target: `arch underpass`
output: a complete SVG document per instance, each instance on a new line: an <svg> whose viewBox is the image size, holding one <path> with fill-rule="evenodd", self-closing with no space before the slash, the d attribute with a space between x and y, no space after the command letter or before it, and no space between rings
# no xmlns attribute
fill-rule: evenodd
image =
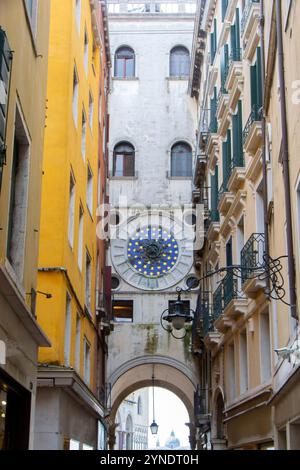
<svg viewBox="0 0 300 470"><path fill-rule="evenodd" d="M195 448L194 402L194 394L197 384L196 376L193 374L192 370L182 363L176 360L162 356L143 356L123 364L110 376L111 393L110 398L111 406L111 410L109 418L109 447L113 450L115 443L115 433L117 424L116 419L116 415L119 407L123 400L131 393L139 389L153 385L152 376L154 370L154 386L161 387L166 389L172 392L182 401L186 408L189 416L189 423L190 435L189 437L191 448Z"/></svg>

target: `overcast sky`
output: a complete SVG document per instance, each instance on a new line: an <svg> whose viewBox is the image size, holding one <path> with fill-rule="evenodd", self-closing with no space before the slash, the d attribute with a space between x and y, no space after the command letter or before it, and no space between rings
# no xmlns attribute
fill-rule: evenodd
<svg viewBox="0 0 300 470"><path fill-rule="evenodd" d="M173 429L176 437L179 438L181 447L185 446L189 446L189 442L188 438L189 434L189 428L184 424L189 422L189 419L187 411L183 403L176 395L169 391L155 386L154 391L155 415L156 422L159 426L157 436L153 437L149 429L149 448L155 448L157 439L159 439L161 446L164 446L166 440L170 435ZM153 398L152 386L149 389L149 427L153 419L153 408L152 404Z"/></svg>

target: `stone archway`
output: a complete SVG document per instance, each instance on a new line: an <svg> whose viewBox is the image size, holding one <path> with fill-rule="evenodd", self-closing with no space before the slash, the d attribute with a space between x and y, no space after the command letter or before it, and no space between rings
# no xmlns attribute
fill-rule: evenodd
<svg viewBox="0 0 300 470"><path fill-rule="evenodd" d="M152 386L152 375L154 366L154 385L160 387L164 388L174 393L182 401L186 408L189 416L189 423L186 423L190 430L190 445L193 450L196 444L195 436L194 413L194 394L197 384L196 378L192 375L191 371L182 364L176 361L166 361L164 357L146 357L131 361L114 372L110 379L111 381L111 403L110 422L115 423L117 410L124 399L131 393L141 388ZM115 427L111 425L111 432L109 432L109 448L113 450L115 443Z"/></svg>

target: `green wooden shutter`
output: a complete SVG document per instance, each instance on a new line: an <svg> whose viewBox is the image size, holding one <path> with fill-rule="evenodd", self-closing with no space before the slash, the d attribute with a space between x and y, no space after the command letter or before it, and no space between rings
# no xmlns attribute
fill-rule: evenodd
<svg viewBox="0 0 300 470"><path fill-rule="evenodd" d="M211 33L210 36L210 44L211 48L210 46L211 58L211 65L213 65L214 59L214 33Z"/></svg>
<svg viewBox="0 0 300 470"><path fill-rule="evenodd" d="M218 127L216 114L217 108L217 89L218 88L214 87L214 94L212 99L211 97L211 111L210 128L210 132L214 133L217 132L217 125Z"/></svg>
<svg viewBox="0 0 300 470"><path fill-rule="evenodd" d="M232 59L235 61L239 61L241 60L240 47L240 26L239 9L236 9L236 19L235 23L231 27L230 35L231 41L231 51Z"/></svg>
<svg viewBox="0 0 300 470"><path fill-rule="evenodd" d="M222 93L225 93L226 92L225 88L225 84L227 76L228 71L229 55L229 48L228 44L225 44L222 50L221 63L221 87Z"/></svg>
<svg viewBox="0 0 300 470"><path fill-rule="evenodd" d="M242 136L243 132L242 113L242 104L241 99L238 103L238 110L237 114L233 116L232 122L233 126L233 167L240 167L244 166L243 155L243 145Z"/></svg>
<svg viewBox="0 0 300 470"><path fill-rule="evenodd" d="M215 169L215 174L211 176L211 220L214 222L219 220L219 215L217 207L218 207L218 166L216 166Z"/></svg>
<svg viewBox="0 0 300 470"><path fill-rule="evenodd" d="M260 108L262 105L263 100L262 79L262 73L261 54L261 50L259 46L257 49L256 75L257 91L257 104Z"/></svg>
<svg viewBox="0 0 300 470"><path fill-rule="evenodd" d="M214 30L212 34L211 32L211 65L213 64L216 53L217 47L217 21L218 20L214 19Z"/></svg>
<svg viewBox="0 0 300 470"><path fill-rule="evenodd" d="M228 4L228 0L222 0L222 21L224 21L226 15Z"/></svg>
<svg viewBox="0 0 300 470"><path fill-rule="evenodd" d="M229 129L227 132L227 141L223 143L223 153L222 157L223 169L223 187L224 191L228 191L228 182L230 177L231 171L231 132Z"/></svg>
<svg viewBox="0 0 300 470"><path fill-rule="evenodd" d="M236 26L235 30L236 38L236 55L235 60L239 61L241 60L240 47L241 49L240 42L240 19L239 8L237 8L236 11Z"/></svg>
<svg viewBox="0 0 300 470"><path fill-rule="evenodd" d="M256 80L257 76L257 66L256 64L250 67L250 73L251 91L251 102L252 108L256 107L258 101L257 92L257 84Z"/></svg>
<svg viewBox="0 0 300 470"><path fill-rule="evenodd" d="M217 21L218 20L214 19L214 55L216 54L217 48Z"/></svg>

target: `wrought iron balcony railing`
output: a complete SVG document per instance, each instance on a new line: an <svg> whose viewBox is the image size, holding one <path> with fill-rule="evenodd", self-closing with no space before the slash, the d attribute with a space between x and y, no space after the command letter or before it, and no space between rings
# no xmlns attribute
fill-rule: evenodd
<svg viewBox="0 0 300 470"><path fill-rule="evenodd" d="M247 139L250 133L251 129L252 126L254 122L260 122L262 119L262 115L263 109L261 105L255 105L252 106L251 112L247 122L243 131L243 145L245 145Z"/></svg>
<svg viewBox="0 0 300 470"><path fill-rule="evenodd" d="M247 1L244 8L242 17L241 22L241 32L242 36L245 30L246 26L251 10L253 4L259 4L260 2L260 0L247 0Z"/></svg>
<svg viewBox="0 0 300 470"><path fill-rule="evenodd" d="M225 277L222 282L223 282L224 307L224 309L228 306L231 301L235 299L240 299L244 296L239 288L239 279L235 276L233 271L228 271L227 275Z"/></svg>
<svg viewBox="0 0 300 470"><path fill-rule="evenodd" d="M241 252L241 263L242 271L241 269L242 279L242 284L244 284L247 280L252 278L259 273L260 269L262 272L265 268L265 262L264 258L265 248L265 235L262 233L254 233L249 239L245 245Z"/></svg>

